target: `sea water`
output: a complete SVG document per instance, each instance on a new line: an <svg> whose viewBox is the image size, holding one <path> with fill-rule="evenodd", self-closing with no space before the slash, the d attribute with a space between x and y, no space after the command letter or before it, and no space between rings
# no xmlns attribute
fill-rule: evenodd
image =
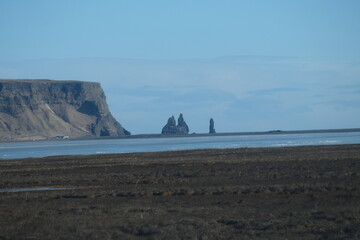
<svg viewBox="0 0 360 240"><path fill-rule="evenodd" d="M102 154L119 153L148 152L199 149L219 148L266 147L283 147L298 146L321 145L350 144L360 144L360 132L337 132L333 133L312 133L290 134L284 134L244 135L218 136L185 137L157 138L135 138L113 139L79 140L45 141L16 142L0 143L0 159L7 159L33 157L40 157L62 155L79 155Z"/></svg>

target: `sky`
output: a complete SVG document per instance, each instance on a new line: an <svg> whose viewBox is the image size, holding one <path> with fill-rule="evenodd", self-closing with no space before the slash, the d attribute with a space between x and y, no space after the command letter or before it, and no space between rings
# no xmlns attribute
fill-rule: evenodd
<svg viewBox="0 0 360 240"><path fill-rule="evenodd" d="M134 134L145 133L159 133L169 117L183 114L191 132L202 133L208 132L210 118L214 119L217 132L351 128L360 128L360 0L328 0L254 0L250 1L232 0L221 1L209 0L185 1L154 0L150 1L140 0L133 1L117 0L61 0L0 0L0 78L35 78L61 80L79 80L100 82L105 92L110 109L115 117L123 126Z"/></svg>

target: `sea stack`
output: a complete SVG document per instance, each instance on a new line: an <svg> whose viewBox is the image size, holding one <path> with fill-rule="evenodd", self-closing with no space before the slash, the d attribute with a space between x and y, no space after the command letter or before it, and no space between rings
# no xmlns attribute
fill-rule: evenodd
<svg viewBox="0 0 360 240"><path fill-rule="evenodd" d="M162 134L177 134L176 121L174 117L175 116L173 116L169 118L167 124L163 127L161 135Z"/></svg>
<svg viewBox="0 0 360 240"><path fill-rule="evenodd" d="M187 134L189 133L189 129L188 126L184 120L183 115L181 112L180 115L178 119L178 123L177 128L179 129L179 133L182 134Z"/></svg>
<svg viewBox="0 0 360 240"><path fill-rule="evenodd" d="M215 134L216 132L214 126L214 121L211 117L210 121L209 132L209 134Z"/></svg>
<svg viewBox="0 0 360 240"><path fill-rule="evenodd" d="M185 135L189 133L189 129L184 119L182 114L181 113L178 119L178 123L176 126L176 121L174 117L175 116L173 116L169 118L167 123L163 128L161 134L166 135Z"/></svg>
<svg viewBox="0 0 360 240"><path fill-rule="evenodd" d="M71 81L37 80L0 80L0 141L31 140L50 139L55 138L59 139L93 137L130 135L131 134L120 125L112 115L107 104L105 95L99 83L93 82Z"/></svg>

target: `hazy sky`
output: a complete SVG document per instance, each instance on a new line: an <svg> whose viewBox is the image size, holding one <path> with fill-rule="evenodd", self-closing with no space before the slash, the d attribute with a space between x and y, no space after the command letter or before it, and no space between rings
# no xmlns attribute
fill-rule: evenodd
<svg viewBox="0 0 360 240"><path fill-rule="evenodd" d="M253 1L229 0L224 1L200 0L193 1L149 0L124 1L58 0L0 0L0 78L46 78L62 80L69 79L101 82L114 116L132 133L158 133L171 115L177 116L182 112L192 132L207 132L210 117L214 118L217 132L287 129L350 128L360 126L360 0L313 0Z"/></svg>

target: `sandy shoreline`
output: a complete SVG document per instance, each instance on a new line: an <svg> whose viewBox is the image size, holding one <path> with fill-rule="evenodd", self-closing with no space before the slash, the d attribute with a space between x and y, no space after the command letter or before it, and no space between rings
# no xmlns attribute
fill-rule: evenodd
<svg viewBox="0 0 360 240"><path fill-rule="evenodd" d="M41 158L0 160L0 189L55 187L71 188L67 190L47 191L32 191L0 193L0 239L261 239L358 239L360 235L360 145L339 145L335 146L320 146L273 148L217 149L165 152L81 156L62 156Z"/></svg>

